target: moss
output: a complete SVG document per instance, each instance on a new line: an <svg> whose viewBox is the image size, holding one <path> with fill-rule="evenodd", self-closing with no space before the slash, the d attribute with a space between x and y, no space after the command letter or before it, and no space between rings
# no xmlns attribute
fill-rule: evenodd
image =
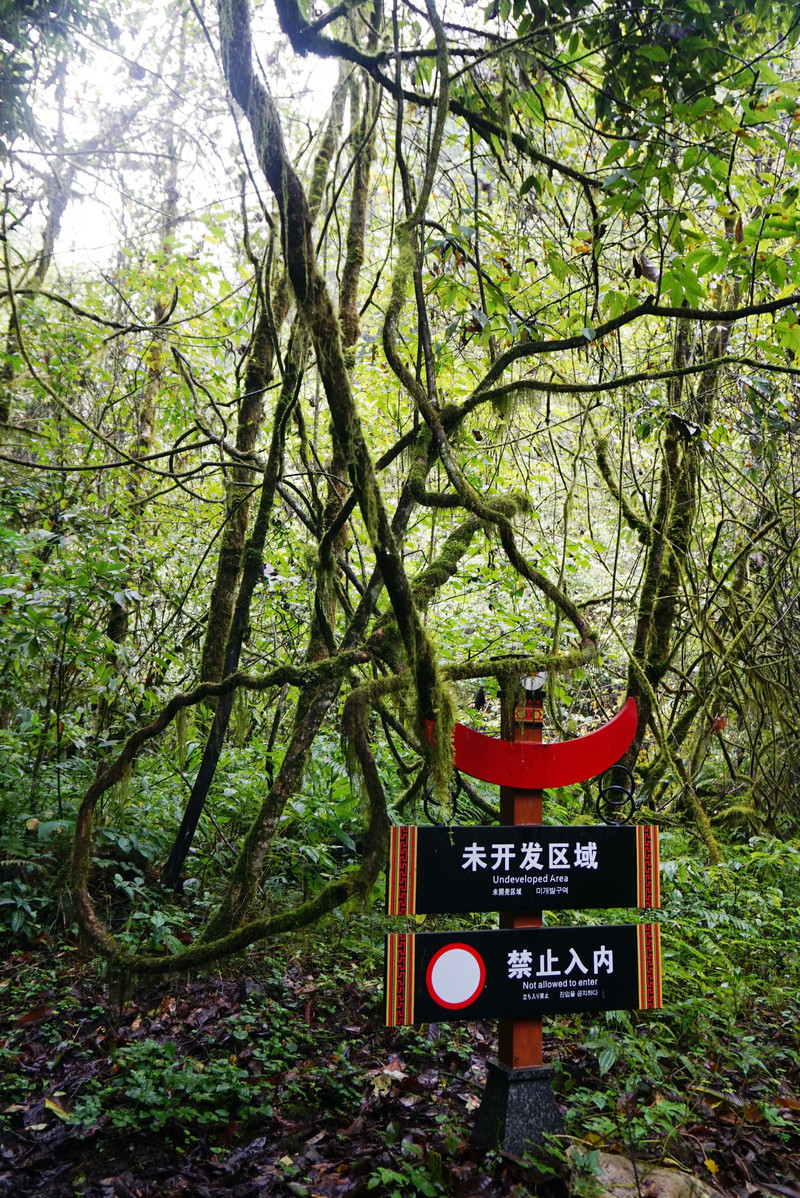
<svg viewBox="0 0 800 1198"><path fill-rule="evenodd" d="M449 534L434 561L412 580L412 587L415 599L423 611L431 598L439 590L457 573L461 560L469 549L475 534L481 526L481 522L472 516Z"/></svg>
<svg viewBox="0 0 800 1198"><path fill-rule="evenodd" d="M347 95L346 86L340 81L332 99L331 112L320 147L315 159L308 189L308 204L310 220L314 221L319 211L323 196L331 162L339 144Z"/></svg>
<svg viewBox="0 0 800 1198"><path fill-rule="evenodd" d="M446 812L451 810L451 797L453 773L453 727L455 723L457 706L453 692L437 671L433 681L432 693L425 697L425 703L420 707L419 716L433 719L433 737L428 741L430 748L430 776L434 796ZM432 712L431 717L426 716L428 711Z"/></svg>
<svg viewBox="0 0 800 1198"><path fill-rule="evenodd" d="M518 393L509 391L499 397L492 398L491 403L492 410L497 417L502 420L507 421L514 415L518 402Z"/></svg>
<svg viewBox="0 0 800 1198"><path fill-rule="evenodd" d="M114 971L126 975L149 976L163 974L172 974L205 967L243 950L253 943L307 927L319 921L324 915L357 896L366 897L372 889L381 865L380 855L375 853L359 868L347 872L344 877L328 884L318 895L294 908L270 917L252 919L225 933L208 940L200 940L182 951L172 955L158 956L123 953L114 944L106 954Z"/></svg>
<svg viewBox="0 0 800 1198"><path fill-rule="evenodd" d="M354 144L353 177L346 245L346 254L342 272L339 308L345 349L354 345L359 336L358 286L364 255L370 176L374 155L377 108L372 112L369 87L365 85L364 105L360 120L356 121L352 139ZM360 97L357 81L354 76L350 81L351 99L354 115L358 113ZM352 369L352 362L348 360L348 366Z"/></svg>
<svg viewBox="0 0 800 1198"><path fill-rule="evenodd" d="M242 566L241 556L246 536L255 477L253 469L240 463L234 463L226 493L226 517L209 604L209 615L201 653L200 677L202 681L216 681L222 677L226 646L236 600L236 589ZM254 451L264 420L264 395L272 380L276 334L275 321L282 323L287 311L285 280L280 280L272 305L266 291L259 290L261 307L250 349L238 412L236 447L239 453L246 455Z"/></svg>
<svg viewBox="0 0 800 1198"><path fill-rule="evenodd" d="M585 665L596 656L596 645L588 639L586 644L567 653L541 652L533 655L484 658L473 658L466 662L458 665L443 667L442 672L444 677L453 681L460 680L494 678L499 680L519 678L523 676L532 675L545 671L549 674L561 674Z"/></svg>
<svg viewBox="0 0 800 1198"><path fill-rule="evenodd" d="M521 491L504 496L500 495L491 497L486 503L487 509L495 516L502 517L507 520L512 520L517 514L531 510L532 505L530 497Z"/></svg>
<svg viewBox="0 0 800 1198"><path fill-rule="evenodd" d="M608 458L608 437L598 435L595 444L595 456L600 473L610 493L618 505L627 524L639 537L640 541L645 545L649 542L651 534L651 527L645 520L636 513L618 486L618 479L614 477Z"/></svg>

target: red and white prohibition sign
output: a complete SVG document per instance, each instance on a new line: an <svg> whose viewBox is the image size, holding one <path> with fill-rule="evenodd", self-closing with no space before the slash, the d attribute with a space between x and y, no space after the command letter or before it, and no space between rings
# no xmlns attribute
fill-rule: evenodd
<svg viewBox="0 0 800 1198"><path fill-rule="evenodd" d="M483 990L486 978L486 969L483 959L474 948L463 943L450 943L441 948L431 960L427 970L426 981L428 992L437 1004L451 1010L463 1008L471 1004Z"/></svg>

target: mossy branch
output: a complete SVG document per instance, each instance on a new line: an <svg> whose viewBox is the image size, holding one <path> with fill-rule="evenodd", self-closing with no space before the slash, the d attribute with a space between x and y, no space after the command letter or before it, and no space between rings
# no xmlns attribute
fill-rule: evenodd
<svg viewBox="0 0 800 1198"><path fill-rule="evenodd" d="M346 872L342 877L330 883L317 895L296 907L270 916L251 920L224 935L208 940L201 940L181 951L171 955L132 954L121 949L106 931L100 940L92 937L93 946L106 957L117 972L142 976L181 972L206 966L242 950L256 942L313 925L324 915L356 897L367 898L378 876L385 854L386 835L389 824L382 790L379 784L368 788L369 814L359 866Z"/></svg>
<svg viewBox="0 0 800 1198"><path fill-rule="evenodd" d="M599 434L590 419L593 431L597 439L595 445L595 456L600 473L610 493L618 505L627 524L636 533L643 544L648 544L651 538L652 530L648 522L636 513L620 489L612 471L607 452L608 446L608 436Z"/></svg>
<svg viewBox="0 0 800 1198"><path fill-rule="evenodd" d="M419 730L436 710L445 711L449 701L442 693L433 650L421 622L405 572L357 410L339 328L330 295L315 258L307 199L286 152L278 112L269 91L253 72L249 5L247 0L218 0L222 62L231 93L246 115L252 131L260 165L279 206L284 254L299 310L311 336L320 375L338 442L346 459L350 477L370 539L371 545L397 620L415 684Z"/></svg>
<svg viewBox="0 0 800 1198"><path fill-rule="evenodd" d="M587 621L578 608L561 589L551 582L544 574L529 563L519 549L514 538L513 530L508 522L504 521L499 528L501 542L511 564L520 576L524 578L541 591L566 618L570 621L577 631L583 644L592 646L596 652L595 637Z"/></svg>
<svg viewBox="0 0 800 1198"><path fill-rule="evenodd" d="M543 672L554 675L564 673L586 665L596 658L597 648L594 640L588 639L585 644L567 652L554 653L548 651L527 655L512 655L488 658L471 658L468 662L451 664L442 668L442 673L445 678L452 681L493 678L501 681L509 677L531 676Z"/></svg>
<svg viewBox="0 0 800 1198"><path fill-rule="evenodd" d="M163 733L180 711L209 699L228 695L240 688L261 692L286 685L299 686L309 685L312 679L327 680L343 677L349 668L368 661L368 654L361 650L353 650L321 662L307 664L302 667L282 666L261 676L238 672L219 682L204 682L190 691L176 694L150 722L132 733L112 762L101 764L78 809L69 874L69 885L82 930L91 944L104 955L115 955L119 949L97 915L88 892L88 879L91 861L92 826L95 809L100 798L121 780L143 746Z"/></svg>
<svg viewBox="0 0 800 1198"><path fill-rule="evenodd" d="M683 761L680 755L674 752L670 743L669 731L664 728L656 696L644 668L634 656L630 654L629 663L637 678L642 692L647 696L650 726L658 744L660 752L672 767L683 784L684 794L693 816L699 833L707 848L711 864L718 865L722 859L720 847L713 831L709 817L688 775ZM609 626L622 648L627 650L623 638L611 620Z"/></svg>
<svg viewBox="0 0 800 1198"><path fill-rule="evenodd" d="M594 341L599 342L610 334L647 315L676 318L686 323L733 322L760 315L768 315L800 303L800 295L796 294L775 301L722 311L713 309L695 309L667 306L657 306L653 297L649 297L642 303L594 328ZM483 402L483 397L512 364L523 358L575 349L585 349L587 344L583 333L561 338L516 343L497 358L473 392L461 405L465 414ZM681 363L664 377L678 379L691 372L682 370L686 363Z"/></svg>

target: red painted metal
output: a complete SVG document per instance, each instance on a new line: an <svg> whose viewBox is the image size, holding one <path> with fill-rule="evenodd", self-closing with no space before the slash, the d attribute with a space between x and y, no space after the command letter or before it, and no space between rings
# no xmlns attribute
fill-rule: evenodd
<svg viewBox="0 0 800 1198"><path fill-rule="evenodd" d="M527 742L511 743L507 740L491 737L459 724L454 727L454 755L456 768L473 777L499 786L521 789L548 789L567 785L596 777L618 761L632 742L637 727L637 711L635 699L631 696L616 716L604 726L585 736L564 742L541 744Z"/></svg>

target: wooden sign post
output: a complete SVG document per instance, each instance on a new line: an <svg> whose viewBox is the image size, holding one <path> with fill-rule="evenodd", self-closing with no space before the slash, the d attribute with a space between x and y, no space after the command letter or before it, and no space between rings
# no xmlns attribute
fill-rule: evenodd
<svg viewBox="0 0 800 1198"><path fill-rule="evenodd" d="M499 1023L497 1060L488 1062L486 1087L474 1124L472 1138L476 1145L489 1148L499 1142L510 1152L520 1156L526 1144L536 1145L547 1134L559 1134L564 1128L552 1088L553 1070L543 1066L543 1025L541 1015L527 1019L501 1019ZM518 707L501 694L501 739L521 744L541 745L543 738L543 690L525 689L523 704ZM517 826L542 824L542 789L499 788L501 824ZM500 913L500 927L541 928L542 909L523 914Z"/></svg>
<svg viewBox="0 0 800 1198"><path fill-rule="evenodd" d="M500 786L501 827L393 827L391 835L387 901L388 914L407 916L431 912L500 911L500 927L497 931L450 933L393 933L386 938L386 1021L392 1027L439 1019L500 1018L498 1060L489 1062L486 1090L473 1129L473 1142L487 1148L499 1142L515 1156L562 1127L551 1084L554 1071L543 1062L542 1014L661 1007L660 935L658 923L599 927L543 927L541 910L612 906L658 907L658 829L648 826L542 827L542 790L598 777L621 758L633 739L638 718L633 698L607 725L572 742L542 744L542 691L529 687L520 706L503 699L500 740L457 724L454 730L455 766L465 773Z"/></svg>
<svg viewBox="0 0 800 1198"><path fill-rule="evenodd" d="M540 1067L543 1061L542 1021L539 1016L526 1020L501 1020L499 1026L498 1061L509 1069ZM517 743L542 744L543 710L543 696L540 690L535 692L526 691L524 704L517 707L503 701L501 711L501 738ZM500 805L501 825L542 825L542 790L524 790L502 786L500 790ZM517 928L542 927L542 911L538 910L525 914L500 914L500 926Z"/></svg>

